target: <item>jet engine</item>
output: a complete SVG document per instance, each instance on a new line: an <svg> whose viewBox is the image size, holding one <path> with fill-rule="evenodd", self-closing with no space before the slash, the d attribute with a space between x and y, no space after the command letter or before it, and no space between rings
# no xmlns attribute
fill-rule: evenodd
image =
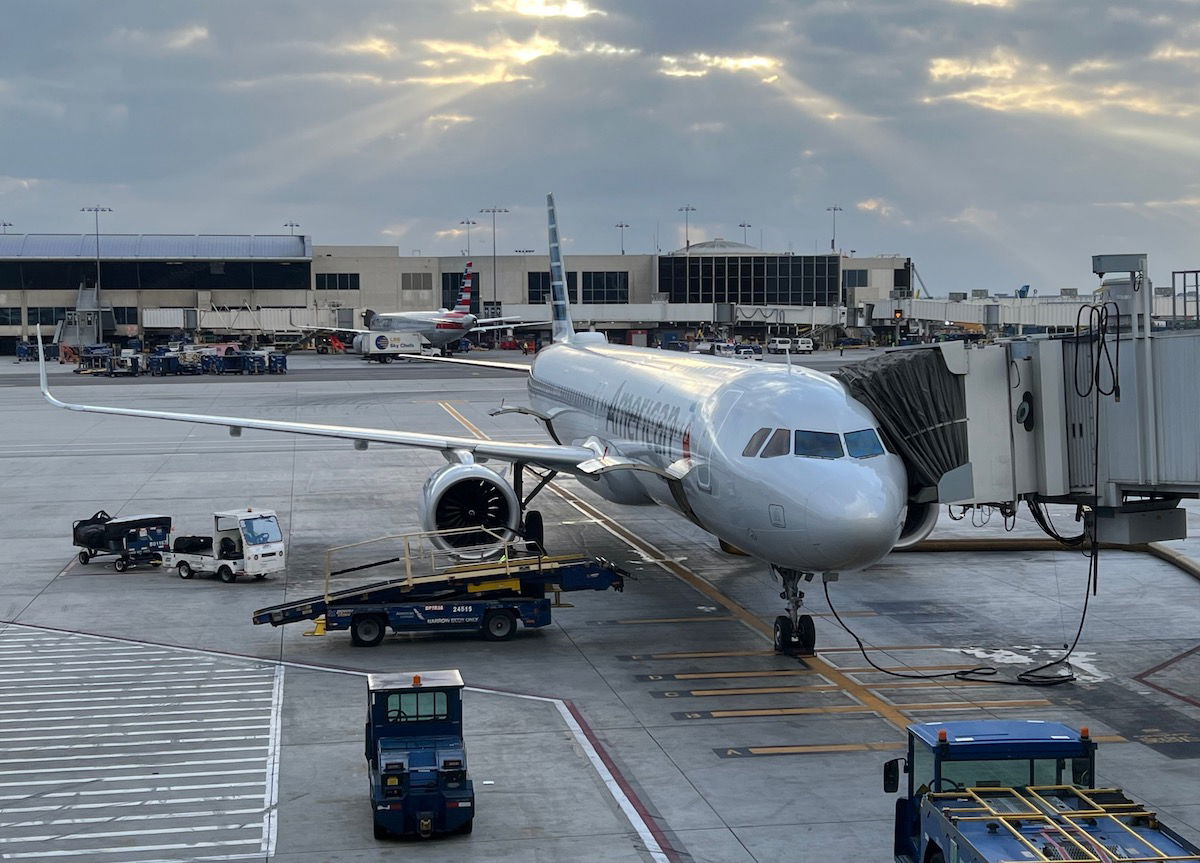
<svg viewBox="0 0 1200 863"><path fill-rule="evenodd" d="M935 501L921 503L909 503L907 509L904 523L899 538L893 547L895 549L907 548L925 539L932 531L936 524L939 512L939 504Z"/></svg>
<svg viewBox="0 0 1200 863"><path fill-rule="evenodd" d="M421 516L423 528L428 531L477 528L487 529L436 537L434 543L451 551L497 543L495 533L506 539L516 536L521 520L521 506L510 483L496 471L478 464L450 464L438 470L427 479L423 489Z"/></svg>

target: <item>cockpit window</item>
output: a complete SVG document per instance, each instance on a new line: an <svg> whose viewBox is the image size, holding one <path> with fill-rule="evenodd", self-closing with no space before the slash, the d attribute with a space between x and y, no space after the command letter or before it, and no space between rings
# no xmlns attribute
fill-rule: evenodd
<svg viewBox="0 0 1200 863"><path fill-rule="evenodd" d="M754 457L758 453L767 437L771 433L771 428L759 428L754 434L742 452L742 457Z"/></svg>
<svg viewBox="0 0 1200 863"><path fill-rule="evenodd" d="M861 459L868 458L884 454L885 450L874 428L845 433L845 443L850 456Z"/></svg>
<svg viewBox="0 0 1200 863"><path fill-rule="evenodd" d="M844 454L840 437L837 433L796 430L795 435L795 454L801 456L832 459L841 458Z"/></svg>
<svg viewBox="0 0 1200 863"><path fill-rule="evenodd" d="M776 429L759 456L761 458L770 458L788 454L790 447L790 430L786 429Z"/></svg>

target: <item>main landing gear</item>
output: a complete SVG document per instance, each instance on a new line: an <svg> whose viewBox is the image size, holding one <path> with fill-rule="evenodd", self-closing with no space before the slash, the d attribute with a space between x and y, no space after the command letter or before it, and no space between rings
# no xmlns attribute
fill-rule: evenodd
<svg viewBox="0 0 1200 863"><path fill-rule="evenodd" d="M773 645L776 653L810 655L814 652L816 636L814 623L810 615L800 613L802 608L805 594L800 588L801 581L811 581L814 574L779 567L772 565L772 572L779 577L783 585L780 597L786 601L788 614L778 616L774 623Z"/></svg>

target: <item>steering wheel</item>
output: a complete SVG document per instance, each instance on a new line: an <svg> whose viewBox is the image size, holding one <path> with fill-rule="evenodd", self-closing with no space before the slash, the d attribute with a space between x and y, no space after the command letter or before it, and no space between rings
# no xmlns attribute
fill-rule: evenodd
<svg viewBox="0 0 1200 863"><path fill-rule="evenodd" d="M931 790L936 793L945 790L940 787L943 784L948 784L951 791L960 791L965 789L965 785L943 776L934 780L931 785Z"/></svg>
<svg viewBox="0 0 1200 863"><path fill-rule="evenodd" d="M269 534L265 533L261 533L259 534L254 534L252 540L253 544L260 544L265 543L270 540Z"/></svg>

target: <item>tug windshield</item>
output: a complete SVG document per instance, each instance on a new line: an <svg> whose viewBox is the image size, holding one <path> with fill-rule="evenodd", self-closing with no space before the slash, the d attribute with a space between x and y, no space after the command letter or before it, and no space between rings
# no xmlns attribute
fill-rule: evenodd
<svg viewBox="0 0 1200 863"><path fill-rule="evenodd" d="M275 516L260 516L251 518L241 519L240 524L245 544L250 545L257 545L282 541L282 534Z"/></svg>

